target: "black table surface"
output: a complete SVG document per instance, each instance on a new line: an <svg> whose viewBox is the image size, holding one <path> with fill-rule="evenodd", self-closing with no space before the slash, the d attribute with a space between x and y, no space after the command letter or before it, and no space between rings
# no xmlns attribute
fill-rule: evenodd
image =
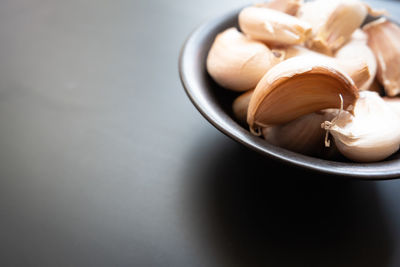
<svg viewBox="0 0 400 267"><path fill-rule="evenodd" d="M91 0L1 0L0 9L0 266L380 266L400 266L400 180L379 181L356 181L324 176L296 169L262 157L231 140L210 125L190 103L180 84L177 65L180 48L190 32L201 23L226 11L250 3L238 0L224 1ZM400 2L375 1L376 6L383 6L400 19Z"/></svg>

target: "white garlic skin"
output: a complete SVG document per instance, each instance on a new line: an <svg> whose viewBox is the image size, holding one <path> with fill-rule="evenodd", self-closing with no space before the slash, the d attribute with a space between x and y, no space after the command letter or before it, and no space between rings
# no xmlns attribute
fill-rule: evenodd
<svg viewBox="0 0 400 267"><path fill-rule="evenodd" d="M295 16L297 13L300 7L304 4L304 0L269 0L271 1L256 4L255 6L258 7L263 7L272 9L283 12L289 15Z"/></svg>
<svg viewBox="0 0 400 267"><path fill-rule="evenodd" d="M252 95L254 90L250 90L246 92L237 97L234 101L232 105L232 110L235 117L239 122L244 124L246 123L248 106Z"/></svg>
<svg viewBox="0 0 400 267"><path fill-rule="evenodd" d="M219 34L218 34L208 54L207 61L207 70L211 77L221 86L234 91L246 91L254 88L265 73L273 66L282 60L279 55L270 50L265 44L248 38L244 35L234 28L230 28Z"/></svg>
<svg viewBox="0 0 400 267"><path fill-rule="evenodd" d="M394 96L400 95L400 67L399 69L400 61L400 27L383 17L379 19L369 23L363 27L364 31L369 35L368 43L375 55L378 65L377 78L384 87L386 95L393 97Z"/></svg>
<svg viewBox="0 0 400 267"><path fill-rule="evenodd" d="M356 103L354 109L354 116L345 111L341 112L337 119L328 129L330 133L334 138L338 150L347 158L353 161L360 162L377 162L385 159L399 150L400 142L400 119L376 92L366 91L362 91L359 98Z"/></svg>
<svg viewBox="0 0 400 267"><path fill-rule="evenodd" d="M333 53L349 40L353 32L362 24L368 13L368 8L362 1L356 0L315 0L304 3L297 14L300 19L312 24L312 32L313 36L307 44L310 47L323 53L329 54Z"/></svg>
<svg viewBox="0 0 400 267"><path fill-rule="evenodd" d="M312 156L322 156L326 151L324 145L325 131L320 127L321 123L327 120L331 120L337 114L337 110L331 109L312 113L305 115L285 124L267 127L262 129L263 136L265 140L272 144L292 151Z"/></svg>
<svg viewBox="0 0 400 267"><path fill-rule="evenodd" d="M335 58L342 62L344 64L349 64L357 62L357 61L368 66L369 75L370 77L363 83L358 86L359 90L368 90L373 82L375 78L377 71L377 62L374 54L370 47L367 45L368 37L361 29L357 29L353 34L349 42L340 48L335 54Z"/></svg>
<svg viewBox="0 0 400 267"><path fill-rule="evenodd" d="M308 23L288 14L273 9L254 6L250 6L241 10L238 17L240 29L248 36L255 40L259 40L268 44L281 45L288 45L301 44L305 42L311 32L311 27Z"/></svg>
<svg viewBox="0 0 400 267"><path fill-rule="evenodd" d="M383 97L384 100L390 107L399 117L400 120L400 97Z"/></svg>

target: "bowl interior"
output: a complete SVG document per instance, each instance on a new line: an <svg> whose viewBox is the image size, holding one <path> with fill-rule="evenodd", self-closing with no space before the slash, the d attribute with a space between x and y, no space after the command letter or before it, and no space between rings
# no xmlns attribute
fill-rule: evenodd
<svg viewBox="0 0 400 267"><path fill-rule="evenodd" d="M270 144L261 138L254 136L249 132L247 127L241 125L234 119L231 106L233 101L239 94L222 88L217 85L207 73L205 65L207 54L216 35L222 31L230 27L238 27L237 16L240 9L237 9L217 18L209 21L197 28L189 37L182 48L179 63L179 70L182 83L187 94L192 102L201 114L212 124L218 129L230 137L248 147L266 156L305 168L329 174L366 179L383 179L396 178L400 176L400 151L384 161L373 163L355 163L344 160L336 161L326 160L308 156L293 152Z"/></svg>

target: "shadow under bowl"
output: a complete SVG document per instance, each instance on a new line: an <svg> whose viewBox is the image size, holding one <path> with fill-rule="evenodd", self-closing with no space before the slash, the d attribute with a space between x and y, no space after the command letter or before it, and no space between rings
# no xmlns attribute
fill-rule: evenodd
<svg viewBox="0 0 400 267"><path fill-rule="evenodd" d="M240 9L237 9L203 24L194 31L186 41L181 51L179 62L179 71L182 84L188 96L194 105L203 116L213 125L219 130L228 136L251 149L256 151L270 158L279 160L285 163L310 170L333 175L363 179L369 179L373 180L382 179L391 179L400 177L400 151L383 161L374 163L358 163L326 160L304 155L281 148L270 144L263 139L252 134L235 120L232 113L231 106L234 99L238 94L222 88L217 85L208 74L206 70L206 60L208 52L217 34L230 27L238 27L237 18Z"/></svg>

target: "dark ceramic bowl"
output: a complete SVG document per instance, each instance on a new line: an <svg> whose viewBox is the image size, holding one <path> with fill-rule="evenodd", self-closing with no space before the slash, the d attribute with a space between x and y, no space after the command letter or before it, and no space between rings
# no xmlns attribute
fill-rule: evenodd
<svg viewBox="0 0 400 267"><path fill-rule="evenodd" d="M205 67L206 58L211 45L216 35L223 30L233 26L238 27L237 22L237 17L239 10L235 10L226 14L204 24L197 28L190 36L182 48L179 63L180 78L187 94L194 105L203 116L213 125L219 130L228 136L246 146L270 158L282 161L303 168L328 174L365 179L379 179L400 178L400 151L384 161L375 163L358 163L338 161L331 161L308 156L293 152L270 144L261 138L253 135L244 127L237 122L233 117L231 107L233 100L238 94L219 87L208 74Z"/></svg>

